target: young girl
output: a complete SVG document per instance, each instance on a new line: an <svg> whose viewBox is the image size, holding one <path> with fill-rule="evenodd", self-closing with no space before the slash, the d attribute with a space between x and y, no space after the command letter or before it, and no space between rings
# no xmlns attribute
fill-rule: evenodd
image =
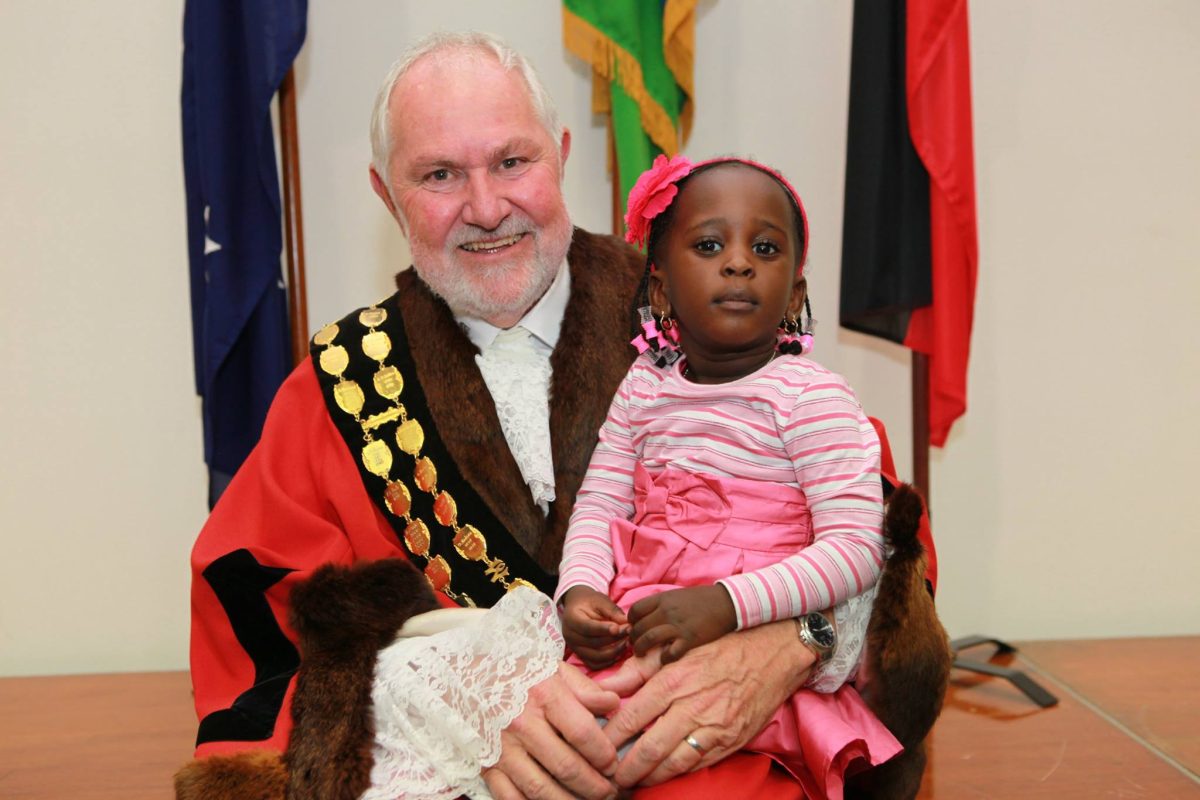
<svg viewBox="0 0 1200 800"><path fill-rule="evenodd" d="M632 189L627 217L628 240L647 245L647 296L658 330L648 316L636 344L642 352L616 393L580 492L566 537L558 591L565 640L575 655L594 671L611 665L631 647L639 657L658 647L664 663L736 629L794 617L800 637L824 661L833 649L832 630L818 612L873 591L884 560L878 438L844 379L803 356L811 348L810 318L802 330L797 318L807 306L803 268L808 239L805 212L792 186L775 171L750 161L725 157L694 166L683 157L659 158ZM833 684L799 690L747 749L768 753L791 771L812 797L840 797L844 774L888 759L901 748L842 676ZM702 754L702 729L685 741Z"/></svg>

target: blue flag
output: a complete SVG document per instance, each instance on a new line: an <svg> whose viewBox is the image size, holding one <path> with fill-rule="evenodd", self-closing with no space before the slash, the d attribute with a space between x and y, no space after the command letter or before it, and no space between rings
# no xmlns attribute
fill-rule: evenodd
<svg viewBox="0 0 1200 800"><path fill-rule="evenodd" d="M269 404L291 367L286 294L281 274L282 212L269 105L305 38L307 0L187 0L184 13L184 49L181 100L196 390L203 400L204 453L210 472L209 503L213 504L259 438Z"/></svg>

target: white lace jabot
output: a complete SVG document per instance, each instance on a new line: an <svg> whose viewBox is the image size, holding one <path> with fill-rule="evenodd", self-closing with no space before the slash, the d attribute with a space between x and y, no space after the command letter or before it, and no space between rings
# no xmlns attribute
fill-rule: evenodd
<svg viewBox="0 0 1200 800"><path fill-rule="evenodd" d="M476 357L478 367L493 399L502 431L533 498L545 514L555 497L548 404L551 369L548 356L538 352L535 341L529 331L521 325L499 332L489 347Z"/></svg>
<svg viewBox="0 0 1200 800"><path fill-rule="evenodd" d="M503 434L533 498L545 515L555 498L548 404L551 374L550 357L557 343L571 288L569 267L564 259L555 278L545 293L511 330L500 329L483 320L466 317L456 318L480 353L476 361L496 408Z"/></svg>

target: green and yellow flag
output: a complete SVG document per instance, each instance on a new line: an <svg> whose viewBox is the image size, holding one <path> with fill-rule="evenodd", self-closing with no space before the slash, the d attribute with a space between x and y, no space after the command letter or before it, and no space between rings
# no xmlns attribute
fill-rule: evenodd
<svg viewBox="0 0 1200 800"><path fill-rule="evenodd" d="M564 0L563 21L564 44L570 51L591 65L593 72L593 113L610 114L617 161L613 172L618 176L622 199L626 197L638 177L660 152L673 157L689 136L692 118L695 0Z"/></svg>

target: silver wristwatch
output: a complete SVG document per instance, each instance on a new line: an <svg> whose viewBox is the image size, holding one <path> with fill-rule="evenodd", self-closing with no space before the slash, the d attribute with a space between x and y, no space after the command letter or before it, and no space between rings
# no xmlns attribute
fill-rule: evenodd
<svg viewBox="0 0 1200 800"><path fill-rule="evenodd" d="M796 622L799 639L807 647L814 652L817 658L817 664L823 663L833 656L836 645L836 631L833 625L825 616L818 612L813 612L797 618Z"/></svg>

